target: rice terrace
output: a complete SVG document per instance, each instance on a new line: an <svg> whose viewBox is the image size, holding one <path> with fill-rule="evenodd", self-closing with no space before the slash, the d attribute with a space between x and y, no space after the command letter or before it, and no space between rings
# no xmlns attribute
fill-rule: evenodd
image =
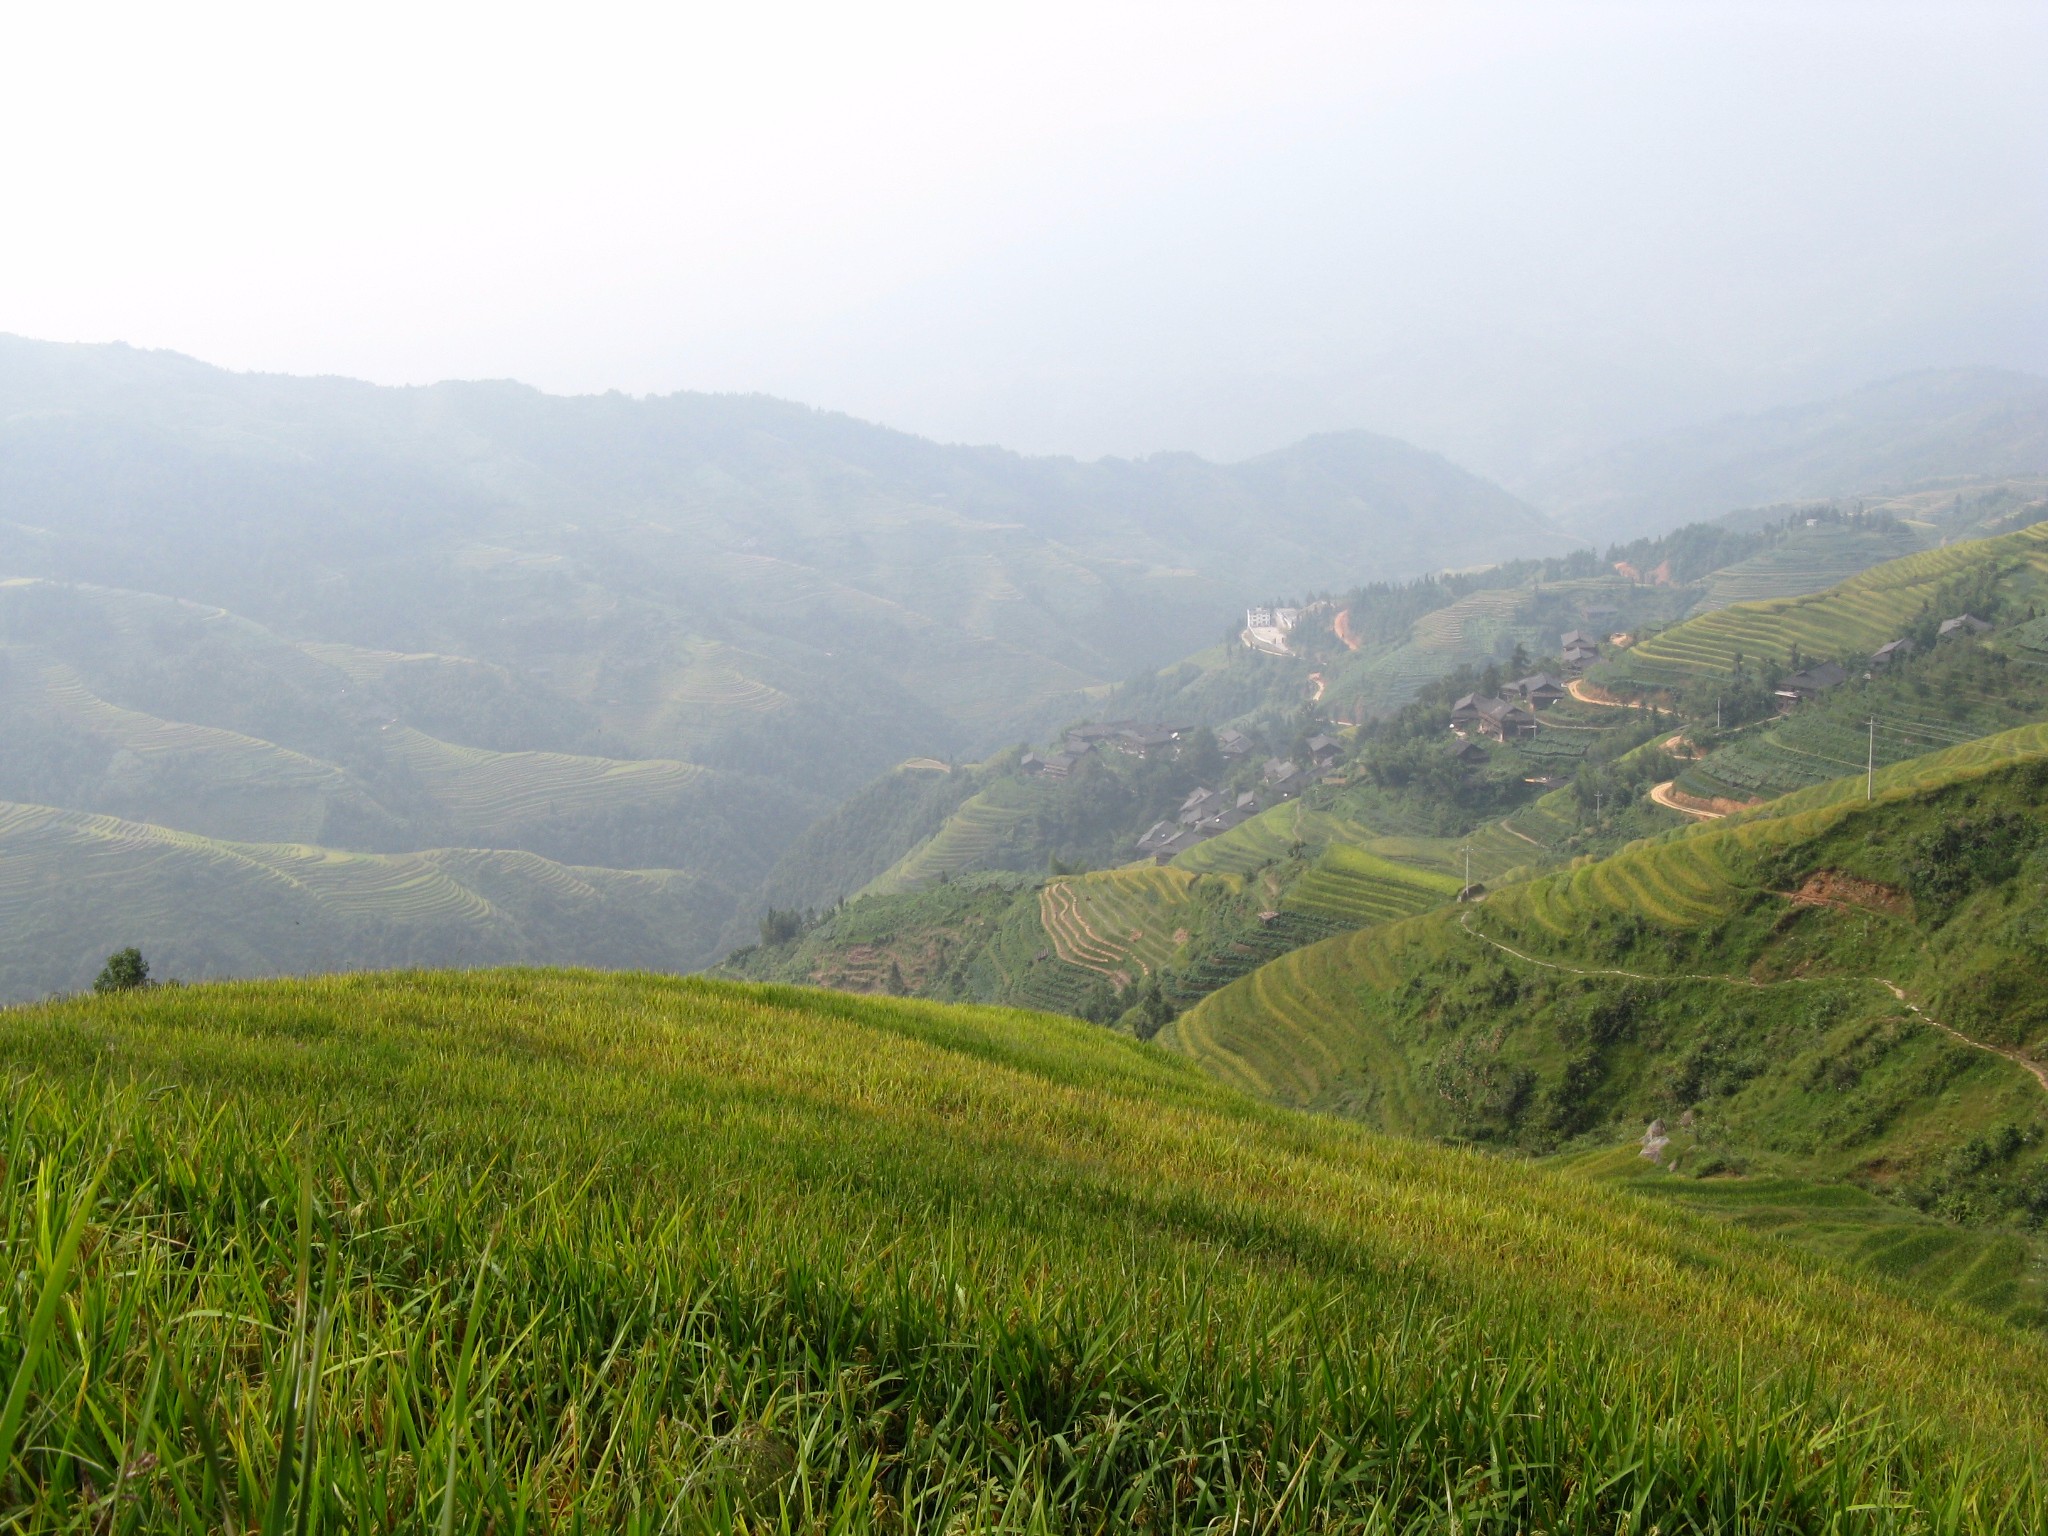
<svg viewBox="0 0 2048 1536"><path fill-rule="evenodd" d="M0 867L0 1536L2044 1536L2048 1528L2048 251L2041 115L2048 9L2038 4L1012 5L266 7L16 7L0 61Z"/></svg>

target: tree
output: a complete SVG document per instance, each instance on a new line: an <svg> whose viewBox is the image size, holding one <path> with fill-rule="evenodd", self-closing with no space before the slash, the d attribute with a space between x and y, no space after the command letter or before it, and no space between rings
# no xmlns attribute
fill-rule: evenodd
<svg viewBox="0 0 2048 1536"><path fill-rule="evenodd" d="M104 994L141 989L150 985L148 964L137 948L129 947L109 956L102 970L94 982L94 992Z"/></svg>

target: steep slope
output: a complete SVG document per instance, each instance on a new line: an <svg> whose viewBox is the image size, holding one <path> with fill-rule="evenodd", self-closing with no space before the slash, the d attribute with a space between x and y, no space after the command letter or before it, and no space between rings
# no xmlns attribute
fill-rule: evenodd
<svg viewBox="0 0 2048 1536"><path fill-rule="evenodd" d="M7 1139L0 1230L47 1307L0 1314L0 1364L23 1389L7 1426L31 1525L89 1524L111 1478L139 1530L209 1523L360 1530L449 1523L445 1510L505 1529L1231 1529L1759 1529L1979 1532L2037 1530L2048 1507L2037 1468L2048 1442L2048 1347L1876 1284L1851 1284L1764 1241L1533 1167L1425 1147L1255 1105L1163 1055L1065 1020L646 978L507 972L183 989L0 1013Z"/></svg>
<svg viewBox="0 0 2048 1536"><path fill-rule="evenodd" d="M2048 1045L2039 975L2048 851L2048 726L2036 725L1896 766L1880 774L1869 803L1860 778L1821 785L1745 814L1639 843L1612 857L1503 889L1481 903L1356 932L1290 955L1206 1000L1161 1036L1229 1080L1282 1101L1339 1110L1385 1128L1547 1149L1614 1143L1656 1116L1697 1126L1698 1164L1803 1176L1852 1177L1949 1213L2037 1224L2048 1212L2048 1082L2035 1059Z"/></svg>
<svg viewBox="0 0 2048 1536"><path fill-rule="evenodd" d="M1914 482L2038 473L2048 468L2048 379L1990 368L1915 372L1831 399L1717 422L1629 444L1548 476L1528 489L1532 500L1587 537L1627 537L1735 508L1894 490Z"/></svg>

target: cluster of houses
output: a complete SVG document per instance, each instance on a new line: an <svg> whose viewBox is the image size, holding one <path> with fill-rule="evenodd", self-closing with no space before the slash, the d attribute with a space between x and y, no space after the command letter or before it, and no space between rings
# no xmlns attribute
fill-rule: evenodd
<svg viewBox="0 0 2048 1536"><path fill-rule="evenodd" d="M1138 840L1137 852L1163 866L1184 850L1236 827L1268 807L1292 799L1313 783L1319 782L1341 757L1341 747L1332 739L1321 734L1307 740L1309 763L1300 766L1291 760L1269 758L1262 767L1262 788L1239 792L1199 786L1184 799L1174 819L1159 821Z"/></svg>
<svg viewBox="0 0 2048 1536"><path fill-rule="evenodd" d="M1826 662L1793 673L1781 679L1774 691L1778 712L1789 713L1847 682L1848 672L1836 662ZM1940 622L1936 639L1971 638L1990 633L1995 626L1973 615L1965 613ZM1909 637L1891 640L1872 653L1869 664L1872 674L1883 671L1913 656L1917 647Z"/></svg>
<svg viewBox="0 0 2048 1536"><path fill-rule="evenodd" d="M1085 755L1098 750L1114 751L1144 759L1177 757L1186 738L1196 727L1169 723L1119 721L1079 725L1065 732L1063 750L1048 754L1027 751L1018 765L1023 773L1056 781L1066 779ZM1251 742L1235 731L1219 733L1218 742L1225 756L1242 755L1251 750ZM1235 748L1224 741L1225 736L1235 738Z"/></svg>
<svg viewBox="0 0 2048 1536"><path fill-rule="evenodd" d="M1561 658L1568 669L1574 672L1582 671L1599 658L1598 642L1594 636L1582 630L1574 629L1563 633L1560 638Z"/></svg>
<svg viewBox="0 0 2048 1536"><path fill-rule="evenodd" d="M1558 679L1548 673L1538 673L1506 685L1498 696L1464 695L1453 704L1449 728L1460 739L1451 750L1454 758L1469 763L1484 757L1484 750L1471 739L1475 733L1506 742L1534 736L1540 725L1536 714L1568 696L1568 691Z"/></svg>

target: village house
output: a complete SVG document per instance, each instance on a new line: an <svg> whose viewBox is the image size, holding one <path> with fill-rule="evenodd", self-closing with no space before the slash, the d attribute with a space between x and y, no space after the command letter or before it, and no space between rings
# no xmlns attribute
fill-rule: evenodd
<svg viewBox="0 0 2048 1536"><path fill-rule="evenodd" d="M1504 741L1522 739L1535 734L1538 728L1538 722L1534 714L1501 697L1481 701L1478 707L1478 728L1482 733Z"/></svg>
<svg viewBox="0 0 2048 1536"><path fill-rule="evenodd" d="M1531 708L1541 710L1568 697L1568 691L1558 679L1546 673L1538 673L1509 684L1509 690L1517 695Z"/></svg>
<svg viewBox="0 0 2048 1536"><path fill-rule="evenodd" d="M1975 637L1991 632L1994 626L1978 617L1967 613L1944 621L1939 625L1937 639L1946 639L1956 636Z"/></svg>
<svg viewBox="0 0 2048 1536"><path fill-rule="evenodd" d="M1205 787L1198 787L1185 798L1178 812L1178 821L1183 825L1194 825L1207 819L1224 809L1228 798L1223 792Z"/></svg>
<svg viewBox="0 0 2048 1536"><path fill-rule="evenodd" d="M1883 671L1895 662L1905 660L1913 654L1916 648L1911 638L1900 638L1887 643L1873 652L1870 661L1872 668Z"/></svg>
<svg viewBox="0 0 2048 1536"><path fill-rule="evenodd" d="M1179 835L1181 830L1175 822L1162 820L1154 824L1139 840L1136 846L1139 854L1145 856L1153 855Z"/></svg>
<svg viewBox="0 0 2048 1536"><path fill-rule="evenodd" d="M1318 767L1327 767L1334 763L1342 754L1341 748L1337 742L1325 735L1319 734L1308 739L1306 744L1311 761Z"/></svg>
<svg viewBox="0 0 2048 1536"><path fill-rule="evenodd" d="M1486 763L1489 753L1475 741L1461 738L1450 745L1449 754L1454 761L1468 766Z"/></svg>
<svg viewBox="0 0 2048 1536"><path fill-rule="evenodd" d="M1475 694L1466 694L1457 699L1453 704L1450 716L1450 729L1462 733L1478 723L1480 698Z"/></svg>
<svg viewBox="0 0 2048 1536"><path fill-rule="evenodd" d="M1226 758L1238 758L1246 755L1254 748L1251 739L1238 730L1226 728L1216 734L1216 741L1219 752Z"/></svg>
<svg viewBox="0 0 2048 1536"><path fill-rule="evenodd" d="M1156 865L1167 865L1179 853L1205 840L1205 834L1193 827L1181 830L1154 851L1153 856Z"/></svg>
<svg viewBox="0 0 2048 1536"><path fill-rule="evenodd" d="M1845 671L1838 663L1828 662L1789 675L1781 680L1775 691L1779 712L1787 713L1844 683L1848 679Z"/></svg>

